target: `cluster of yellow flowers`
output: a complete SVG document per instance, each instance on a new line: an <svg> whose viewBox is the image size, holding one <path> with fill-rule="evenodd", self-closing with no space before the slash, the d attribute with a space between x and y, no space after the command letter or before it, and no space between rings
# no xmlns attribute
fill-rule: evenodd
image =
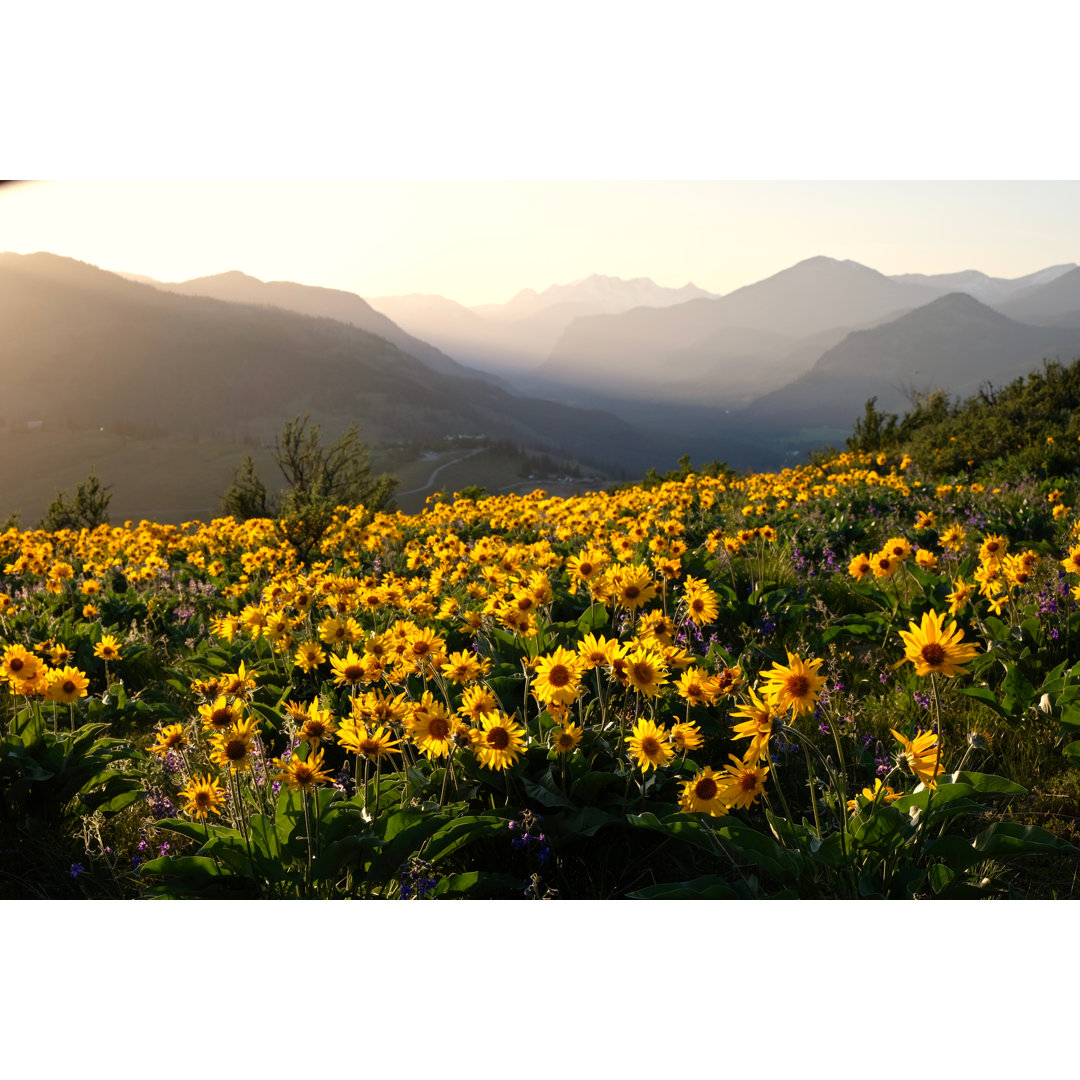
<svg viewBox="0 0 1080 1080"><path fill-rule="evenodd" d="M817 660L790 654L751 686L735 660L687 651L688 638L720 617L721 597L705 576L752 549L761 554L782 538L768 515L798 521L805 508L850 490L880 491L912 500L963 493L958 484L934 490L878 455L849 453L812 465L742 478L699 477L559 500L539 490L528 495L433 501L417 516L340 508L312 563L303 566L270 522L226 519L172 526L143 522L91 530L0 534L0 555L8 575L38 578L48 596L78 598L85 619L95 618L104 583L119 576L147 597L168 590L178 570L210 586L212 633L223 650L238 641L299 698L279 708L282 731L307 749L270 759L260 736L261 714L252 709L255 675L247 668L193 682L198 717L162 726L150 751L184 761L186 811L201 819L222 812L226 787L256 769L263 784L277 782L308 793L334 781L325 754L352 756L355 777L370 767L403 769L422 758L452 767L460 752L493 772L512 768L532 747L543 747L565 763L588 736L618 732L617 749L641 773L664 769L706 743L689 712L729 698L733 740L750 739L746 753L682 782L681 810L714 814L752 805L765 789L772 735L815 708L826 682ZM938 513L922 508L915 517L912 540L892 535L877 552L853 557L847 570L854 580L904 580L914 564L927 574L943 573L976 543L958 523L939 530L936 545L922 542L938 527ZM997 615L1034 577L1040 558L1033 550L1010 556L1003 536L981 537L973 583L955 576L949 600L954 615L978 593ZM3 654L0 672L14 693L71 703L88 693L89 678L72 666L63 645L46 652L13 643ZM932 611L901 636L918 675L955 675L976 649ZM914 773L929 784L940 771L937 736L898 737ZM522 661L516 711L492 674L495 642ZM121 659L121 642L106 634L93 651L107 665ZM666 725L656 715L676 698L687 710ZM334 687L338 717L314 688ZM1061 564L1080 574L1080 543ZM29 601L0 594L0 614Z"/></svg>

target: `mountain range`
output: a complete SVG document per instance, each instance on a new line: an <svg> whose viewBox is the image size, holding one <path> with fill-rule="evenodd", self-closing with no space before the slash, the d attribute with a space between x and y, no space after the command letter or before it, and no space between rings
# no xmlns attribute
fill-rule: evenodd
<svg viewBox="0 0 1080 1080"><path fill-rule="evenodd" d="M264 282L238 270L176 283L111 272L61 256L0 254L0 372L12 389L0 410L0 426L10 429L29 423L187 434L267 445L285 419L307 410L332 432L355 422L369 443L415 442L471 433L509 441L616 475L668 467L685 451L697 461L719 458L738 468L770 467L826 440L842 441L872 395L886 411L904 412L916 393L937 387L958 395L1017 378L1049 357L1067 362L1080 355L1080 267L1064 263L1015 279L993 278L973 269L954 274L888 276L850 260L814 257L724 295L597 275L538 291L522 289L505 304L468 308L444 297L414 296L362 298L354 293L285 281Z"/></svg>

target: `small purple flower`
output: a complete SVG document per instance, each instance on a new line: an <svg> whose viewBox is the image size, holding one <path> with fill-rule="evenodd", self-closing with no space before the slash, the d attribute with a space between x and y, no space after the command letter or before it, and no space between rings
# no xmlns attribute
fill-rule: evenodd
<svg viewBox="0 0 1080 1080"><path fill-rule="evenodd" d="M77 878L82 873L86 870L81 863L72 863L70 870L70 874L73 879Z"/></svg>

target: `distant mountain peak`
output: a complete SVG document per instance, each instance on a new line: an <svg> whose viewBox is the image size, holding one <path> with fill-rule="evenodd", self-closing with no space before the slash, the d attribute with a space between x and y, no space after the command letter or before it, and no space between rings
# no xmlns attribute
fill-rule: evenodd
<svg viewBox="0 0 1080 1080"><path fill-rule="evenodd" d="M179 284L190 285L197 283L215 282L226 283L231 282L235 283L246 282L261 284L265 284L262 280L238 270L231 270L220 273L193 278Z"/></svg>

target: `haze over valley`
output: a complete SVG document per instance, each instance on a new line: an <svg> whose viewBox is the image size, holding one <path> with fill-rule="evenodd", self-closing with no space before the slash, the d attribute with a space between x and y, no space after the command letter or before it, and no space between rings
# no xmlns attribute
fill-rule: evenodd
<svg viewBox="0 0 1080 1080"><path fill-rule="evenodd" d="M240 456L250 452L272 480L269 449L284 420L307 411L331 436L356 423L378 466L400 475L400 506L411 509L437 488L593 487L672 467L683 453L700 463L717 458L738 469L778 467L827 442L840 447L871 396L882 410L903 414L916 394L937 388L962 396L1020 377L1047 360L1080 358L1080 267L1066 262L1009 280L972 270L955 273L886 275L852 260L816 255L720 296L688 281L677 287L599 274L514 294L507 302L466 306L445 295L362 296L347 290L256 278L242 267L179 282L159 281L130 266L117 273L55 253L13 254L0 254L0 370L12 388L0 415L0 439L19 456L20 470L0 488L0 512L35 522L54 492L85 477L89 465L116 491L114 508L127 516L179 520L211 516Z"/></svg>

